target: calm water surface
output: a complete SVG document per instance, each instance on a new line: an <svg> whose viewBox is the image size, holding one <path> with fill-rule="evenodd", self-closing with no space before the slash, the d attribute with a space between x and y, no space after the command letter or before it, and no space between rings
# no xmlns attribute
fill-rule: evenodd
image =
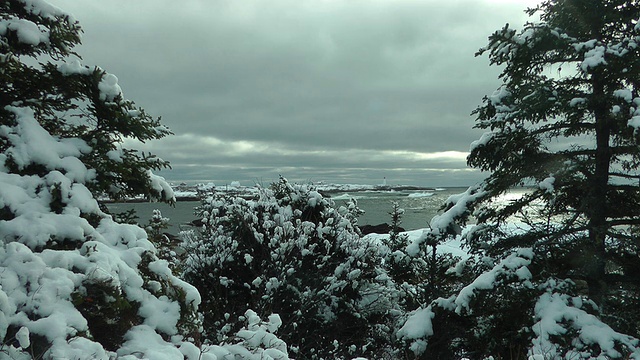
<svg viewBox="0 0 640 360"><path fill-rule="evenodd" d="M366 213L359 218L359 224L365 224L376 225L382 223L389 223L391 219L392 202L398 202L401 208L405 210L401 226L408 230L413 230L427 227L431 218L439 212L439 208L450 195L464 192L467 188L448 188L431 191L372 191L348 193L337 193L331 195L337 206L343 205L350 196L358 200L358 206ZM200 204L197 200L187 202L179 202L173 207L163 203L122 203L108 204L108 208L115 213L134 209L138 215L140 224L146 224L155 209L161 210L163 216L169 218L171 223L170 233L176 234L190 222L195 219L194 208Z"/></svg>

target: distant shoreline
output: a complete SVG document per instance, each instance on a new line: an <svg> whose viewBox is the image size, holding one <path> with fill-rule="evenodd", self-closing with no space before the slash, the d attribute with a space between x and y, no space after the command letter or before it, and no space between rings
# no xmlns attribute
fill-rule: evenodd
<svg viewBox="0 0 640 360"><path fill-rule="evenodd" d="M322 193L326 194L330 194L350 192L356 192L385 191L437 191L437 188L430 187L410 186L399 185L397 186L378 186L370 188L341 189L334 189L318 190Z"/></svg>
<svg viewBox="0 0 640 360"><path fill-rule="evenodd" d="M381 192L406 191L438 191L439 188L404 185L398 185L396 186L382 186L360 187L337 187L323 188L317 189L321 194L330 198L332 194L345 193L372 192L370 191ZM101 199L101 203L137 203L152 202L147 199L141 198L131 198L129 199L116 200L108 199ZM196 202L201 200L196 194L192 195L176 195L176 201L183 202ZM244 189L234 189L233 191L225 190L218 190L221 192L226 193L230 193L242 196L243 195L250 195L255 194L250 191L246 191L246 189L255 189L253 188L246 188Z"/></svg>

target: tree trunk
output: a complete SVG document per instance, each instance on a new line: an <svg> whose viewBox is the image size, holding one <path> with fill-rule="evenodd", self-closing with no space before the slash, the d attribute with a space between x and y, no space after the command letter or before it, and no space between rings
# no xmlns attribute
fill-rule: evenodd
<svg viewBox="0 0 640 360"><path fill-rule="evenodd" d="M595 120L596 138L595 170L590 184L587 214L589 221L588 229L591 249L586 252L591 259L587 258L586 276L589 288L589 297L602 308L607 290L607 285L605 281L605 267L606 263L605 256L606 252L605 245L607 226L606 220L608 211L608 201L607 196L611 154L610 144L611 126L607 109L607 105L604 99L604 86L598 74L593 74L593 93L594 103L593 112Z"/></svg>

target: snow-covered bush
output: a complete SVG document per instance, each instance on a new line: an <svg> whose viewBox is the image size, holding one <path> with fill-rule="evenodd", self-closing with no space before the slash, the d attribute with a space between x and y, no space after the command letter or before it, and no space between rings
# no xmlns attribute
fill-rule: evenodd
<svg viewBox="0 0 640 360"><path fill-rule="evenodd" d="M183 250L178 248L179 241L176 236L166 233L170 223L170 219L163 216L160 210L154 209L151 217L148 223L144 225L148 238L155 245L157 257L167 261L172 272L176 273L180 273L181 263L183 256Z"/></svg>
<svg viewBox="0 0 640 360"><path fill-rule="evenodd" d="M248 308L264 313L278 313L282 320L279 336L286 341L295 358L345 358L374 353L387 346L386 342L390 337L388 324L389 314L394 308L392 287L386 274L381 268L377 247L373 243L363 240L353 225L346 208L334 208L333 203L312 188L305 185L293 185L282 178L269 189L262 189L259 198L248 200L222 194L206 199L199 210L204 224L200 231L184 234L187 253L184 277L198 288L203 296L202 311L204 315L205 336L211 341L222 341L238 329L239 319Z"/></svg>

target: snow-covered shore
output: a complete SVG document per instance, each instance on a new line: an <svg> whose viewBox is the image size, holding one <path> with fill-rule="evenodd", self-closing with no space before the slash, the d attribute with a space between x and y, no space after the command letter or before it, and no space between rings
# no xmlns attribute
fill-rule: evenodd
<svg viewBox="0 0 640 360"><path fill-rule="evenodd" d="M259 192L259 186L244 186L237 182L233 182L230 184L226 184L221 186L217 186L213 183L202 183L193 185L181 184L171 184L175 195L177 199L182 201L197 200L199 192L210 192L212 191L237 194L244 197L252 197ZM328 195L337 193L348 192L354 193L356 192L379 191L416 191L416 196L428 196L431 192L441 190L432 187L428 187L401 185L374 185L352 184L340 184L314 183L310 185L315 187L317 191Z"/></svg>

